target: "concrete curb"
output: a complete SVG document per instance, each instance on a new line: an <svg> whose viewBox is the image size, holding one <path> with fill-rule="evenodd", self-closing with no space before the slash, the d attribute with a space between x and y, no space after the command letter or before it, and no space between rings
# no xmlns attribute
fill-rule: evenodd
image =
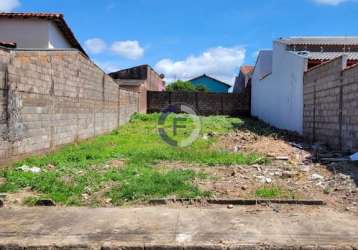
<svg viewBox="0 0 358 250"><path fill-rule="evenodd" d="M285 249L296 250L310 250L321 249L319 250L328 249L326 250L332 249L357 250L358 246L344 245L298 245L267 245L263 244L251 245L234 245L212 244L200 244L190 245L154 244L135 244L131 245L123 244L118 244L106 243L102 245L95 244L91 245L45 245L32 245L4 244L4 245L0 243L0 249L3 250L245 250L249 249L281 250Z"/></svg>
<svg viewBox="0 0 358 250"><path fill-rule="evenodd" d="M297 200L275 199L153 199L148 201L149 204L154 205L164 205L172 203L188 203L186 202L195 203L204 203L220 205L248 205L269 204L279 204L298 205L302 205L323 206L327 204L321 200Z"/></svg>

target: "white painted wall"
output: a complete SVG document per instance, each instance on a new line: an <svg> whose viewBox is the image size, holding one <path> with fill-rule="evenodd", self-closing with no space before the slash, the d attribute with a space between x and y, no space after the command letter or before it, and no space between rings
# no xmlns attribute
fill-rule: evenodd
<svg viewBox="0 0 358 250"><path fill-rule="evenodd" d="M62 48L60 49L67 48L72 48L72 47L59 29L56 25L51 22L50 21L48 25L49 35L49 48L53 49L54 48Z"/></svg>
<svg viewBox="0 0 358 250"><path fill-rule="evenodd" d="M256 63L255 68L257 74L258 72L258 76L261 80L262 77L266 76L271 73L272 73L272 50L261 50L258 57L259 61Z"/></svg>
<svg viewBox="0 0 358 250"><path fill-rule="evenodd" d="M295 131L301 134L303 133L303 77L306 65L304 58L286 50L284 46L274 41L272 56L272 73L266 77L262 79L260 71L261 67L261 63L265 60L259 56L252 80L252 98L251 103L252 115L278 128Z"/></svg>
<svg viewBox="0 0 358 250"><path fill-rule="evenodd" d="M0 18L0 41L15 42L17 43L17 48L49 49L60 48L71 48L70 44L67 41L63 36L60 30L52 22L47 20L29 19L18 19L14 18L12 19Z"/></svg>
<svg viewBox="0 0 358 250"><path fill-rule="evenodd" d="M0 41L16 42L18 48L48 48L48 21L44 20L16 19L10 19L0 18Z"/></svg>

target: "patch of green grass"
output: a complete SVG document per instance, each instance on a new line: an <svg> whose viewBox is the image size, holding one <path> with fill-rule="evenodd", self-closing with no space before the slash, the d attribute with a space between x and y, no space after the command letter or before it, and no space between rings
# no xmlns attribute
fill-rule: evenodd
<svg viewBox="0 0 358 250"><path fill-rule="evenodd" d="M295 195L293 193L278 186L271 185L269 186L264 186L257 189L255 193L256 195L256 197L263 198L283 198L294 199L295 197Z"/></svg>
<svg viewBox="0 0 358 250"><path fill-rule="evenodd" d="M31 206L35 206L35 205L40 198L38 197L27 197L24 201L24 205Z"/></svg>
<svg viewBox="0 0 358 250"><path fill-rule="evenodd" d="M151 167L160 161L180 161L190 163L198 163L208 165L224 165L265 163L266 159L258 155L216 151L210 146L216 142L216 136L207 140L200 138L191 145L185 148L173 147L167 144L158 136L157 124L160 114L137 114L132 116L130 122L109 134L96 137L79 143L66 146L54 152L41 156L30 157L7 168L0 170L0 177L5 177L7 182L0 186L0 192L15 192L22 188L29 187L34 191L61 204L68 205L80 205L85 203L81 195L85 193L90 195L102 189L104 183L111 181L116 183L108 193L114 204L121 204L125 201L143 200L153 197L159 198L174 195L180 197L195 197L209 195L192 184L194 179L204 177L189 171L183 171L173 170L162 173ZM214 132L218 135L229 132L235 125L244 123L241 119L221 116L202 117L202 133ZM121 168L102 169L102 166L111 159L121 159L127 163ZM188 135L193 125L191 120L187 119L184 123L185 127L178 129L177 138L182 138ZM41 173L29 173L21 171L17 168L24 165L40 167ZM174 116L170 115L165 127L170 128ZM47 167L53 164L54 168Z"/></svg>
<svg viewBox="0 0 358 250"><path fill-rule="evenodd" d="M191 170L174 170L163 173L156 171L151 168L143 168L134 176L129 168L119 176L119 184L111 190L108 194L114 204L119 205L125 201L146 200L152 198L166 197L174 194L178 198L185 198L206 197L210 195L210 193L201 191L197 187L192 185L193 179L200 176Z"/></svg>

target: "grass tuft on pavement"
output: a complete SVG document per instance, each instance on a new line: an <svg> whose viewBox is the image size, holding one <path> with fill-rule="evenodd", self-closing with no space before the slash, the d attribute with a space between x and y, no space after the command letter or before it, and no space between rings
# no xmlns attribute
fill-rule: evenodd
<svg viewBox="0 0 358 250"><path fill-rule="evenodd" d="M268 185L270 186L264 186L257 189L255 193L256 195L256 197L263 198L280 198L295 199L295 195L293 193L278 186L272 185Z"/></svg>

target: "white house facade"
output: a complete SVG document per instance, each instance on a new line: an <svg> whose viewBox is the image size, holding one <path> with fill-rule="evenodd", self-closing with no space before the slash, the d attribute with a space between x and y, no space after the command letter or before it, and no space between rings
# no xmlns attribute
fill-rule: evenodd
<svg viewBox="0 0 358 250"><path fill-rule="evenodd" d="M358 59L358 37L295 37L294 38L280 39L273 42L273 49L261 51L258 56L252 79L251 104L251 111L252 115L278 128L303 133L303 95L304 73L309 69L324 62L328 61L345 54L352 63Z"/></svg>
<svg viewBox="0 0 358 250"><path fill-rule="evenodd" d="M273 50L260 52L258 58L257 63L252 78L252 94L251 109L252 115L280 129L285 129L302 133L303 131L303 76L305 69L305 58L285 50L285 46L281 45L280 43L274 42Z"/></svg>
<svg viewBox="0 0 358 250"><path fill-rule="evenodd" d="M81 50L85 55L85 53L80 44L74 36L71 30L65 21L62 14L36 13L0 13L0 41L3 42L15 43L17 49L76 49Z"/></svg>

